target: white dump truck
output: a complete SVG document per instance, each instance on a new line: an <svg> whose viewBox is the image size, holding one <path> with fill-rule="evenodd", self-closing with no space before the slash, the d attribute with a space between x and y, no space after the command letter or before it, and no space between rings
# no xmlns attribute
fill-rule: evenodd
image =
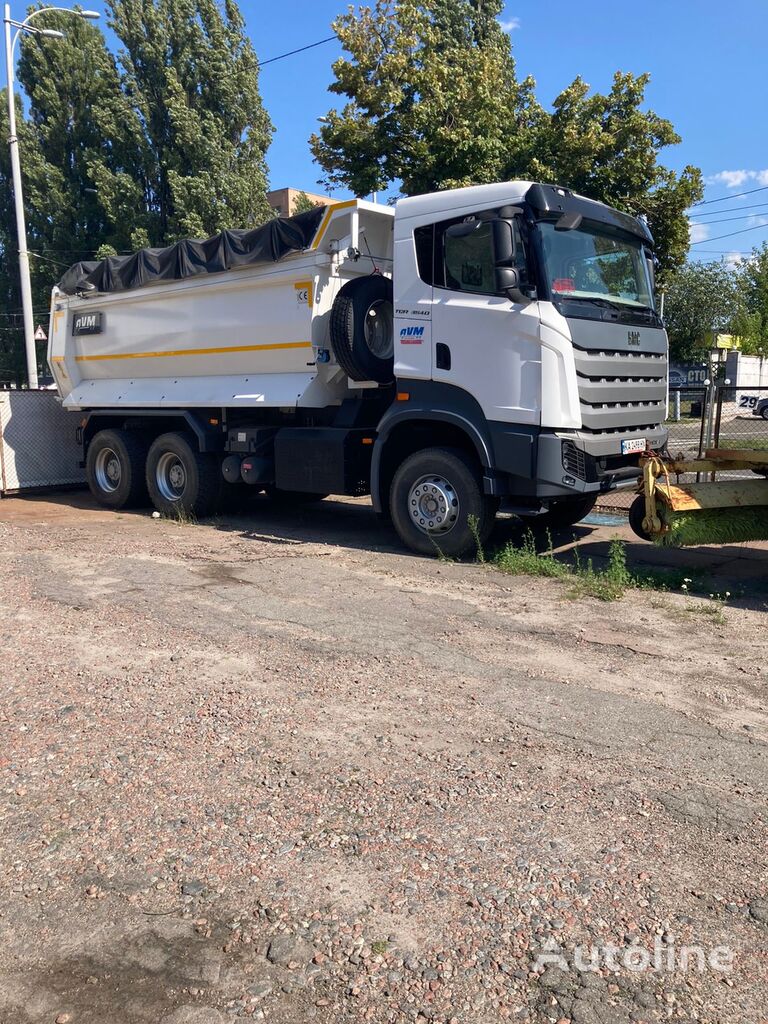
<svg viewBox="0 0 768 1024"><path fill-rule="evenodd" d="M667 339L653 299L652 238L644 222L560 187L515 180L407 198L390 208L358 200L341 202L248 230L71 267L53 291L48 358L65 407L76 413L90 488L101 503L114 508L150 502L164 514L179 509L202 517L250 486L282 502L370 494L377 514L390 518L403 542L418 552L459 555L488 533L499 508L555 526L575 523L590 511L600 493L636 480L641 453L665 446Z"/></svg>

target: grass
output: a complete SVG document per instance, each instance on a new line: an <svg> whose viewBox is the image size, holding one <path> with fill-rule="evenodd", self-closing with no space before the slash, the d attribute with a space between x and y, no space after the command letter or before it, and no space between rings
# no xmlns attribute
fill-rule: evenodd
<svg viewBox="0 0 768 1024"><path fill-rule="evenodd" d="M768 450L768 437L762 435L761 437L739 438L735 439L729 438L723 438L719 446L724 449L735 449L764 451Z"/></svg>
<svg viewBox="0 0 768 1024"><path fill-rule="evenodd" d="M172 511L163 514L163 518L182 526L197 525L198 521L194 513L185 509L178 504L173 507Z"/></svg>
<svg viewBox="0 0 768 1024"><path fill-rule="evenodd" d="M512 575L536 576L561 580L570 584L568 596L575 599L589 597L604 601L614 601L620 599L628 589L667 591L680 590L687 593L692 580L681 571L660 569L633 571L627 567L625 544L618 539L612 540L609 548L608 563L605 568L597 568L591 559L582 562L577 544L573 550L573 562L560 561L554 557L551 538L547 532L547 547L538 551L533 533L527 531L519 545L509 543L495 554L489 563L499 570Z"/></svg>

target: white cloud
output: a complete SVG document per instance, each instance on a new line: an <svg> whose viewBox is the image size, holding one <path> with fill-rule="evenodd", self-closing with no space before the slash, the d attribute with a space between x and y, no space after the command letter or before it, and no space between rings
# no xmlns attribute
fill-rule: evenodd
<svg viewBox="0 0 768 1024"><path fill-rule="evenodd" d="M706 178L705 183L711 185L720 184L725 186L730 189L736 188L749 183L756 183L761 186L768 185L768 169L756 170L724 170Z"/></svg>
<svg viewBox="0 0 768 1024"><path fill-rule="evenodd" d="M747 227L750 228L768 225L768 216L762 215L752 215L747 222Z"/></svg>
<svg viewBox="0 0 768 1024"><path fill-rule="evenodd" d="M500 21L500 25L503 30L510 33L520 27L521 23L520 18L516 17L512 17L505 20Z"/></svg>
<svg viewBox="0 0 768 1024"><path fill-rule="evenodd" d="M744 258L740 252L735 251L725 254L723 258L726 264L730 269L734 269L740 265L743 262Z"/></svg>
<svg viewBox="0 0 768 1024"><path fill-rule="evenodd" d="M704 224L689 222L690 242L693 243L704 241L709 237L709 225Z"/></svg>

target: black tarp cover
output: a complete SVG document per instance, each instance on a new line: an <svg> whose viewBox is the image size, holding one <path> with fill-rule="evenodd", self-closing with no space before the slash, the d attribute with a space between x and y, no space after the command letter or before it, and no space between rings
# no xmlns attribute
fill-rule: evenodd
<svg viewBox="0 0 768 1024"><path fill-rule="evenodd" d="M300 251L310 246L327 207L321 206L291 217L274 219L256 228L225 230L205 240L183 240L164 248L147 248L128 256L112 256L100 261L79 262L66 271L58 285L61 292L69 295L96 290L103 293L125 291L165 281L181 280L199 275L219 273L234 268L277 261L290 252Z"/></svg>

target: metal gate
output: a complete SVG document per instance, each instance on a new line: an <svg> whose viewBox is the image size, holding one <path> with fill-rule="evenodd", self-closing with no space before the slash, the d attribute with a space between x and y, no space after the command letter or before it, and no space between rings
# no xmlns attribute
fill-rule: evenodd
<svg viewBox="0 0 768 1024"><path fill-rule="evenodd" d="M76 441L77 416L62 408L57 392L52 390L0 390L0 494L4 495L48 487L80 484L85 481L84 470L78 465L82 458L81 448Z"/></svg>

